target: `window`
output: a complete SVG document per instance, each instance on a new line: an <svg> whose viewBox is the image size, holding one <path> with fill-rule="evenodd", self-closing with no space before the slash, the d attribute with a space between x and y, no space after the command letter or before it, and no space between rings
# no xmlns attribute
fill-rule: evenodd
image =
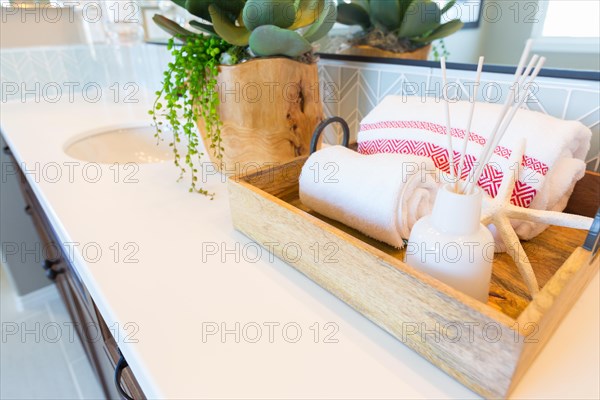
<svg viewBox="0 0 600 400"><path fill-rule="evenodd" d="M543 24L542 37L549 37L598 38L600 27L600 2L593 0L554 0L546 3L546 14Z"/></svg>
<svg viewBox="0 0 600 400"><path fill-rule="evenodd" d="M532 36L535 40L535 50L557 52L575 52L598 53L600 44L600 1L594 0L540 0L539 20L532 32Z"/></svg>

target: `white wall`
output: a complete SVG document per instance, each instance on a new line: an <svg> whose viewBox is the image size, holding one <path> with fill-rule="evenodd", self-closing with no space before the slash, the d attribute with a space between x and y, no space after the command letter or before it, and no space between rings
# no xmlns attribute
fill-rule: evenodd
<svg viewBox="0 0 600 400"><path fill-rule="evenodd" d="M45 7L47 6L38 6L21 8L15 7L0 7L0 47L4 49L35 46L51 46L87 43L86 35L80 13L74 12L72 8Z"/></svg>
<svg viewBox="0 0 600 400"><path fill-rule="evenodd" d="M477 63L478 57L480 56L481 34L481 28L476 29L464 29L451 36L444 39L446 47L450 54L447 60L451 62L470 63Z"/></svg>

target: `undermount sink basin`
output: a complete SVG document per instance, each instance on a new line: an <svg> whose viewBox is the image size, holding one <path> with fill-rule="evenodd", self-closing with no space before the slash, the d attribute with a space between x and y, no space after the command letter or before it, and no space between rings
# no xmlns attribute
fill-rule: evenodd
<svg viewBox="0 0 600 400"><path fill-rule="evenodd" d="M154 136L155 128L151 126L137 125L139 126L116 127L99 130L86 134L66 146L65 153L71 157L83 161L108 164L121 163L158 163L173 159L172 151L168 144L167 140L158 142Z"/></svg>

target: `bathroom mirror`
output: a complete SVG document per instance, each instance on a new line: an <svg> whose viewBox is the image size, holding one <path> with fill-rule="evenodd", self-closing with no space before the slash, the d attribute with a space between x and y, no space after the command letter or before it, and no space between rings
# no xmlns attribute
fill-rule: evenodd
<svg viewBox="0 0 600 400"><path fill-rule="evenodd" d="M434 61L444 53L450 63L475 64L480 55L486 56L486 65L514 66L519 58L524 44L529 37L535 40L534 51L548 58L546 68L579 71L598 71L600 67L599 43L600 15L600 2L585 0L457 0L442 17L442 22L458 18L465 24L461 30L443 39L435 41L426 59ZM336 23L328 37L320 41L320 54L337 56L347 60L368 61L372 59L367 55L353 56L348 39L361 32L362 28L358 25L350 26ZM364 3L366 0L337 0L338 3ZM450 0L433 0L442 8L448 4ZM391 3L397 0L370 0L370 2L389 2L392 11Z"/></svg>

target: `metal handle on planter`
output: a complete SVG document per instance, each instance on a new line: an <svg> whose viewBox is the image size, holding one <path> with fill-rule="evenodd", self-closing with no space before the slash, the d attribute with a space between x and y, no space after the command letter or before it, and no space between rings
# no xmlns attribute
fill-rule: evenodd
<svg viewBox="0 0 600 400"><path fill-rule="evenodd" d="M342 126L343 134L342 146L349 147L350 130L347 122L343 118L339 117L332 117L321 122L316 128L313 134L310 147L310 155L317 151L317 147L319 139L323 132L326 127L331 124L337 122Z"/></svg>
<svg viewBox="0 0 600 400"><path fill-rule="evenodd" d="M119 351L119 359L116 366L114 375L115 385L118 392L121 397L126 400L135 400L125 392L121 385L121 377L124 369L128 367L128 364L120 350Z"/></svg>

